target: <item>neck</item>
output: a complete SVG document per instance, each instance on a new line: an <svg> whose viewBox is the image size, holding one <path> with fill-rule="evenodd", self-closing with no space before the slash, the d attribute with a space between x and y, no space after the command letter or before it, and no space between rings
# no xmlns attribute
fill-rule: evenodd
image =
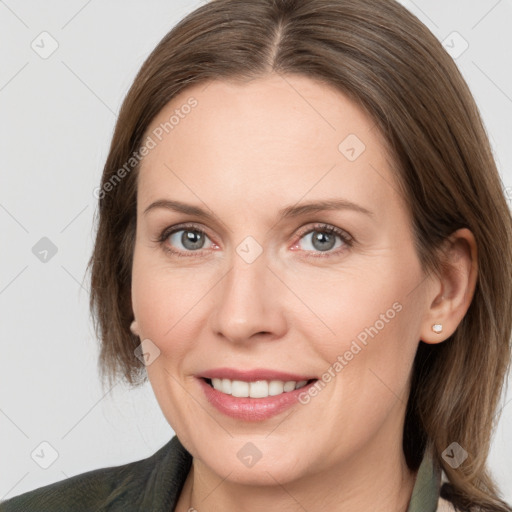
<svg viewBox="0 0 512 512"><path fill-rule="evenodd" d="M406 512L409 504L417 473L410 471L406 464L400 443L386 444L379 439L374 445L365 447L365 453L358 453L349 460L345 460L335 467L330 467L328 471L308 475L283 485L275 480L275 485L263 486L252 486L231 481L212 472L207 466L195 458L176 507L176 512L233 512L241 510L248 512L266 512L277 509L283 512L294 512L298 510L319 511L324 510L360 512L371 510L377 512L385 512L389 511Z"/></svg>

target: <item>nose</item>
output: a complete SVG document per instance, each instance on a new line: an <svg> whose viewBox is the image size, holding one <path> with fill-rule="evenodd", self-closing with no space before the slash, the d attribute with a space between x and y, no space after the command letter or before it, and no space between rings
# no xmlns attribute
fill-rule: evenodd
<svg viewBox="0 0 512 512"><path fill-rule="evenodd" d="M287 328L286 312L283 302L285 292L283 283L276 277L275 272L268 267L269 263L263 252L255 261L248 263L235 252L232 266L218 285L214 306L214 311L210 317L210 326L216 336L220 336L230 342L238 344L252 343L257 339L275 340L283 336Z"/></svg>

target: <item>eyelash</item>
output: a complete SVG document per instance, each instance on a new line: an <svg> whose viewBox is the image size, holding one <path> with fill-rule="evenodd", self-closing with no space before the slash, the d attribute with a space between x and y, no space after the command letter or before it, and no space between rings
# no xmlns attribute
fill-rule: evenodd
<svg viewBox="0 0 512 512"><path fill-rule="evenodd" d="M299 233L297 240L293 245L296 245L304 236L316 231L319 232L338 235L341 240L346 246L331 252L325 252L317 251L316 254L306 254L306 257L321 258L336 256L353 246L354 241L353 237L343 230L332 225L321 223L316 223L306 231ZM185 253L170 248L166 243L169 237L173 234L180 231L191 231L203 234L209 236L206 232L193 224L182 224L164 229L155 241L161 245L165 252L178 257L191 257L199 254L208 249L193 251L186 251ZM305 251L303 252L310 253L315 251Z"/></svg>

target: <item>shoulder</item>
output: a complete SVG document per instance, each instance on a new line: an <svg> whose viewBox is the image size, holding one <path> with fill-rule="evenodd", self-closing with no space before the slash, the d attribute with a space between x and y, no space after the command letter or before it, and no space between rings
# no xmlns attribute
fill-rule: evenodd
<svg viewBox="0 0 512 512"><path fill-rule="evenodd" d="M41 512L64 511L82 512L107 510L111 511L138 508L145 505L146 500L151 505L160 499L163 503L174 498L173 493L178 495L191 463L191 457L174 436L169 442L148 458L122 465L96 469L27 492L0 503L0 512L35 511ZM161 495L164 490L169 494ZM172 482L176 485L168 487Z"/></svg>
<svg viewBox="0 0 512 512"><path fill-rule="evenodd" d="M126 465L93 470L23 493L0 504L0 512L7 512L41 510L49 511L56 510L90 510L96 506L100 509L108 504L116 494L116 490L120 490L132 483L135 474L140 472L140 464L137 462Z"/></svg>

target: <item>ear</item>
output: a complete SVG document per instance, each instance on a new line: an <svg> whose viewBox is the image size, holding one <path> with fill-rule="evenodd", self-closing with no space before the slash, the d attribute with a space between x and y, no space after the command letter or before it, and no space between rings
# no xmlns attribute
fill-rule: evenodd
<svg viewBox="0 0 512 512"><path fill-rule="evenodd" d="M468 310L475 291L478 271L477 258L477 248L474 236L468 228L461 228L453 233L447 240L441 253L442 263L441 275L434 278L435 285L431 288L432 292L428 300L430 304L422 324L420 339L426 343L433 344L442 342L452 335ZM436 324L442 324L442 331L438 333L431 328Z"/></svg>
<svg viewBox="0 0 512 512"><path fill-rule="evenodd" d="M139 336L139 331L138 324L136 320L133 320L133 321L130 326L130 329L133 334L137 336Z"/></svg>

